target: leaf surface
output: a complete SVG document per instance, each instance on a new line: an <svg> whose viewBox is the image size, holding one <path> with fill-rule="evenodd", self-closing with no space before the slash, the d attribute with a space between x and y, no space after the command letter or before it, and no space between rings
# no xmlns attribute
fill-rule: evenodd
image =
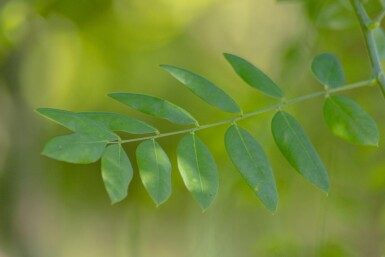
<svg viewBox="0 0 385 257"><path fill-rule="evenodd" d="M177 149L177 157L178 167L184 182L187 188L192 194L193 198L198 202L203 209L207 209L214 199L218 190L218 178L217 169L214 158L209 150L201 140L195 135L191 134L184 137L179 143Z"/></svg>
<svg viewBox="0 0 385 257"><path fill-rule="evenodd" d="M115 140L119 139L119 136L114 133L102 124L89 119L77 113L72 112L63 110L48 108L40 108L36 110L36 111L43 116L71 130L77 133L82 134L91 135L100 139Z"/></svg>
<svg viewBox="0 0 385 257"><path fill-rule="evenodd" d="M152 133L157 132L157 129L146 123L142 121L132 117L126 115L114 113L106 112L82 112L78 114L96 122L101 123L108 128L113 131L120 131L129 133L134 134L141 134Z"/></svg>
<svg viewBox="0 0 385 257"><path fill-rule="evenodd" d="M86 164L96 162L102 155L106 145L108 142L97 137L88 135L78 134L73 134L56 137L47 142L43 150L42 154L53 159L61 161L78 164Z"/></svg>
<svg viewBox="0 0 385 257"><path fill-rule="evenodd" d="M170 197L171 193L171 164L169 159L167 155L159 144L154 140L146 140L140 144L137 148L136 153L137 162L141 179L147 191L155 203L159 205L166 201Z"/></svg>
<svg viewBox="0 0 385 257"><path fill-rule="evenodd" d="M159 98L151 96L141 94L123 93L112 93L108 95L122 103L134 109L158 118L165 119L173 123L180 124L197 124L196 119L190 114L186 111L180 107L166 100Z"/></svg>
<svg viewBox="0 0 385 257"><path fill-rule="evenodd" d="M110 144L106 149L102 157L101 164L101 168L102 178L104 182L105 187L110 199L112 204L116 203L126 198L129 184L133 176L133 172L132 167L130 161L121 145L119 144Z"/></svg>
<svg viewBox="0 0 385 257"><path fill-rule="evenodd" d="M248 184L254 191L258 197L266 207L272 211L277 210L278 196L273 172L267 156L266 155L263 149L254 137L245 130L236 125L232 125L226 132L225 137L225 143L227 151L232 161L244 178Z"/></svg>
<svg viewBox="0 0 385 257"><path fill-rule="evenodd" d="M241 109L233 99L221 89L203 77L192 72L184 69L173 66L165 65L161 65L161 67L171 74L175 78L183 84L199 97L211 105L216 107L226 112L233 113L240 113Z"/></svg>
<svg viewBox="0 0 385 257"><path fill-rule="evenodd" d="M234 70L247 84L269 96L276 98L280 98L284 97L284 95L280 88L275 84L273 80L247 60L233 54L225 53L224 55L227 61L230 63Z"/></svg>
<svg viewBox="0 0 385 257"><path fill-rule="evenodd" d="M329 87L334 88L340 87L344 85L345 81L345 77L343 69L341 64L339 60L335 55L328 53L324 53L315 57L312 63L311 68L313 73L320 83Z"/></svg>
<svg viewBox="0 0 385 257"><path fill-rule="evenodd" d="M272 121L272 134L277 145L281 152L291 165L295 169L304 177L309 181L327 193L329 188L329 180L327 172L315 149L310 141L301 125L296 121L294 117L283 111L278 111L275 115Z"/></svg>
<svg viewBox="0 0 385 257"><path fill-rule="evenodd" d="M370 116L362 109L360 105L350 98L343 96L331 96L326 99L323 107L324 117L328 126L335 135L345 140L354 144L367 145L378 145L379 141L379 131L376 123L371 116Z"/></svg>

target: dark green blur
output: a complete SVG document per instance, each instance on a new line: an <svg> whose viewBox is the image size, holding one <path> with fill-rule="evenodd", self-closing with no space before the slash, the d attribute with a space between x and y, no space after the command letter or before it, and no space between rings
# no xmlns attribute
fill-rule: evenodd
<svg viewBox="0 0 385 257"><path fill-rule="evenodd" d="M128 198L121 203L111 206L101 178L100 163L89 165L75 165L58 162L39 155L45 143L54 136L69 133L65 129L39 116L34 110L40 106L75 111L111 111L135 116L152 124L164 132L186 127L157 120L131 110L108 97L110 92L135 92L165 98L185 108L202 124L233 117L205 104L160 68L160 64L173 65L191 70L208 78L228 93L248 112L278 103L251 88L238 78L223 56L224 52L237 54L251 61L272 78L289 99L324 89L312 76L310 66L313 57L322 52L331 52L341 59L348 83L369 79L371 75L370 64L360 30L347 0L288 0L284 1L264 0L94 0L1 0L0 5L0 257L227 257L379 257L385 254L385 154L384 127L385 102L378 87L356 89L345 93L357 101L378 123L381 138L379 147L354 146L332 135L323 119L322 110L323 96L284 108L299 120L318 151L329 173L331 186L328 196L306 181L290 167L275 145L269 128L274 111L240 122L263 146L273 166L279 195L278 211L273 215L262 205L227 157L223 140L226 126L200 131L199 136L211 150L217 162L220 180L218 196L204 214L186 189L178 172L175 157L179 136L158 140L173 162L173 193L168 201L156 208L139 180L134 155L137 143L125 145L134 167L134 177L129 188ZM370 0L366 6L371 16L376 16L381 8L381 0Z"/></svg>

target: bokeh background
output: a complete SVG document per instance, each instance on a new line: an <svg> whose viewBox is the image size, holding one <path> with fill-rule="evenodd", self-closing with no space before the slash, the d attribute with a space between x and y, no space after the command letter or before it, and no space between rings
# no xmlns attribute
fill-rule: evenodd
<svg viewBox="0 0 385 257"><path fill-rule="evenodd" d="M359 28L347 0L304 1L244 0L93 0L0 0L0 257L216 257L253 256L262 257L335 257L379 257L385 254L385 142L382 138L379 147L353 146L331 135L322 118L322 96L285 108L302 123L328 169L331 180L331 189L328 196L307 182L293 170L279 153L270 133L271 112L241 122L263 145L273 165L280 197L279 209L274 215L264 208L226 157L223 140L225 126L202 131L199 135L215 155L220 174L220 190L212 206L204 214L184 187L175 163L175 149L180 136L159 140L173 162L173 194L165 204L156 208L145 191L136 172L130 186L128 198L121 203L111 206L101 180L100 165L75 165L58 162L39 155L48 138L69 132L34 113L37 107L49 107L74 111L111 111L132 115L154 124L162 131L171 131L179 128L133 111L107 97L110 92L138 92L165 98L183 106L204 124L230 117L204 103L159 68L158 64L171 64L192 70L210 79L234 97L247 112L277 103L245 85L233 72L222 56L223 52L234 53L250 60L272 77L291 98L323 89L312 77L309 69L312 58L319 52L333 52L342 60L349 83L370 78L370 65ZM377 87L356 89L343 94L354 97L377 120L383 139L385 126L385 101ZM380 0L369 0L366 6L373 16L380 11ZM125 146L134 166L135 143Z"/></svg>

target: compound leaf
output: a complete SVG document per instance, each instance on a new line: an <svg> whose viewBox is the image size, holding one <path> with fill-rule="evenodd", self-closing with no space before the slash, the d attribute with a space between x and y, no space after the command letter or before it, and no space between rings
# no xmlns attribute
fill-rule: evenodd
<svg viewBox="0 0 385 257"><path fill-rule="evenodd" d="M106 145L107 141L91 135L77 134L73 134L56 137L50 140L45 146L43 150L42 154L50 158L71 163L80 164L86 164L96 162L102 155Z"/></svg>
<svg viewBox="0 0 385 257"><path fill-rule="evenodd" d="M173 123L180 124L197 124L196 119L190 114L186 111L180 107L166 100L148 95L128 93L110 93L109 96L122 103L134 109L139 111L153 116L158 118L165 119Z"/></svg>
<svg viewBox="0 0 385 257"><path fill-rule="evenodd" d="M157 132L157 129L146 123L142 121L132 117L126 115L114 113L106 112L82 112L78 114L96 122L101 123L108 128L113 131L120 131L129 133L134 134L141 134L152 133Z"/></svg>
<svg viewBox="0 0 385 257"><path fill-rule="evenodd" d="M260 91L269 96L276 98L282 98L284 95L280 88L275 84L273 80L247 60L233 54L225 53L224 56L231 65L236 73L248 84L252 87Z"/></svg>
<svg viewBox="0 0 385 257"><path fill-rule="evenodd" d="M166 65L161 65L161 67L171 74L175 78L191 90L195 94L202 99L208 103L226 112L233 113L240 113L241 109L234 100L221 89L215 85L211 82L201 76L184 69L172 66Z"/></svg>
<svg viewBox="0 0 385 257"><path fill-rule="evenodd" d="M201 140L195 134L191 134L184 137L179 143L177 149L177 160L179 169L183 180L187 188L192 194L193 198L197 201L204 210L207 209L217 194L218 188L218 178L217 169L214 158L209 150Z"/></svg>
<svg viewBox="0 0 385 257"><path fill-rule="evenodd" d="M71 130L77 133L91 135L100 139L113 140L119 139L119 136L114 133L102 124L89 119L77 113L72 112L63 110L48 108L40 108L36 110L36 111L43 116Z"/></svg>
<svg viewBox="0 0 385 257"><path fill-rule="evenodd" d="M331 96L326 99L323 107L324 117L328 126L335 135L345 140L354 144L369 145L378 145L379 141L379 133L377 125L373 118L366 113L360 106L360 105L350 98L343 96Z"/></svg>
<svg viewBox="0 0 385 257"><path fill-rule="evenodd" d="M328 53L324 53L315 57L312 63L311 68L315 76L322 84L332 88L335 88L343 86L345 82L345 77L343 69L341 64L339 60L335 55Z"/></svg>
<svg viewBox="0 0 385 257"><path fill-rule="evenodd" d="M272 121L272 134L277 145L281 152L291 165L295 169L304 177L309 181L327 193L329 188L329 180L327 172L322 162L312 144L308 138L304 130L294 117L283 111L278 111L275 115Z"/></svg>
<svg viewBox="0 0 385 257"><path fill-rule="evenodd" d="M273 211L277 210L278 196L273 172L267 156L266 155L263 149L253 136L251 135L245 130L233 124L227 131L225 135L225 143L227 151L232 161L244 178L248 184L254 191L258 197L267 208Z"/></svg>
<svg viewBox="0 0 385 257"><path fill-rule="evenodd" d="M142 181L147 191L153 200L158 206L164 202L170 197L171 193L171 164L169 159L167 155L158 143L154 140L146 140L139 145L136 150L136 155L139 172Z"/></svg>
<svg viewBox="0 0 385 257"><path fill-rule="evenodd" d="M121 145L119 144L110 144L106 149L102 157L101 162L101 168L102 178L104 182L105 187L110 199L112 204L116 203L126 198L129 184L133 176L133 172L132 167L130 161Z"/></svg>

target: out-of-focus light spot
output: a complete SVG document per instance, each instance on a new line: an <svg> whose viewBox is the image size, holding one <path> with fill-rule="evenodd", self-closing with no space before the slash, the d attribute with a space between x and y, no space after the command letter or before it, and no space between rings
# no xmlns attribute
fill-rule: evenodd
<svg viewBox="0 0 385 257"><path fill-rule="evenodd" d="M79 94L75 92L81 90L81 84L76 88L72 87L74 78L79 67L79 61L81 54L81 48L77 29L71 21L60 16L56 17L51 17L49 21L49 26L46 25L40 32L38 44L35 44L28 53L23 64L23 68L21 74L21 82L24 89L25 97L32 107L39 106L40 101L53 106L68 106L71 101L67 99L74 99Z"/></svg>
<svg viewBox="0 0 385 257"><path fill-rule="evenodd" d="M182 31L189 24L206 10L210 6L219 0L203 0L191 1L169 0L150 0L146 1L138 0L114 0L114 14L122 28L122 32L121 36L126 38L133 50L146 50L166 44Z"/></svg>
<svg viewBox="0 0 385 257"><path fill-rule="evenodd" d="M26 32L26 22L29 10L28 6L25 2L21 1L12 1L5 5L5 6L0 14L0 22L2 30L6 39L13 43L17 43L24 36Z"/></svg>

